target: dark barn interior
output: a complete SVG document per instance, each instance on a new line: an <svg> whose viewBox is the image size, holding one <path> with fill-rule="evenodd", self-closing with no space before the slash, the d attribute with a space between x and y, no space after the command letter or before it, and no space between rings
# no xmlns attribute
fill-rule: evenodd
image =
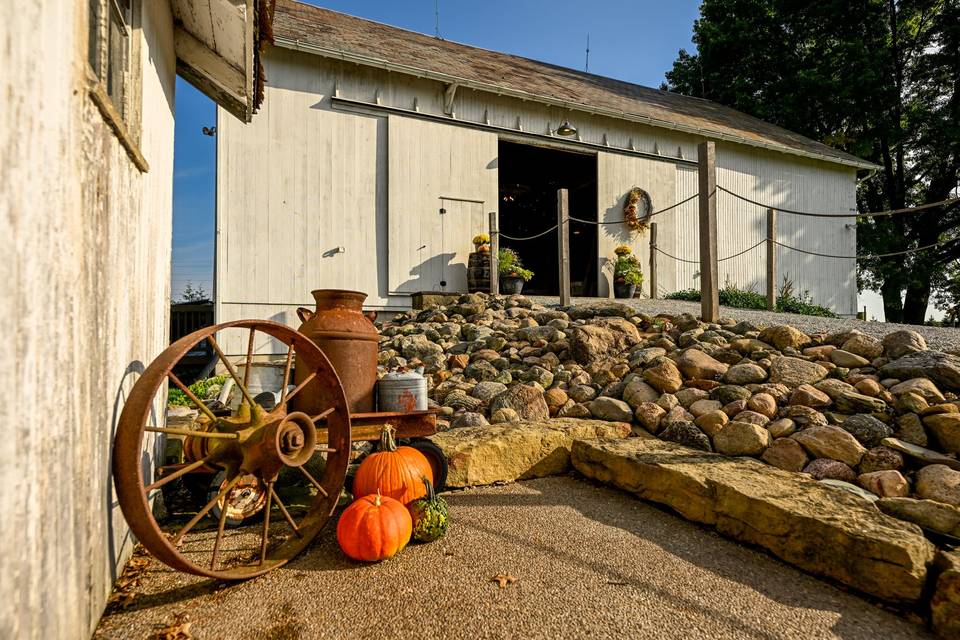
<svg viewBox="0 0 960 640"><path fill-rule="evenodd" d="M499 227L501 234L521 238L538 234L557 224L557 189L569 189L570 216L597 221L597 156L510 142L500 140L499 145ZM525 267L535 272L533 278L523 286L523 294L558 295L559 290L557 233L551 232L535 239L518 241L501 236L500 246L517 250ZM593 296L597 295L597 225L570 221L570 262L572 295Z"/></svg>

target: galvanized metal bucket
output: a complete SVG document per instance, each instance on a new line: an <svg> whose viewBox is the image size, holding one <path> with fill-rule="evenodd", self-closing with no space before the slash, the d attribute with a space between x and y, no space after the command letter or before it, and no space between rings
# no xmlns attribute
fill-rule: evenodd
<svg viewBox="0 0 960 640"><path fill-rule="evenodd" d="M406 371L404 372L391 372L384 375L379 381L377 387L378 406L380 412L402 412L427 411L427 383L425 377L419 371Z"/></svg>

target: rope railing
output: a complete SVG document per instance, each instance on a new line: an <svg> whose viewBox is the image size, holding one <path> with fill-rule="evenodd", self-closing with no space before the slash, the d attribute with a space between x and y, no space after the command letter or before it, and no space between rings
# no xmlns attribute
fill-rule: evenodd
<svg viewBox="0 0 960 640"><path fill-rule="evenodd" d="M653 212L643 217L641 221L646 221L654 217L668 212L698 197L699 193L696 193L684 199L669 206ZM609 225L626 224L627 220L619 220L606 222L594 221L578 218L573 216L569 216L569 220L587 224L591 224L599 226Z"/></svg>
<svg viewBox="0 0 960 640"><path fill-rule="evenodd" d="M521 237L516 237L510 236L501 232L495 232L502 238L503 238L515 241L523 241L535 239L541 237L550 233L557 229L559 225L554 225L544 231L531 236Z"/></svg>
<svg viewBox="0 0 960 640"><path fill-rule="evenodd" d="M732 191L722 186L718 185L716 190L721 191L741 200L766 209L773 209L780 213L784 213L807 217L830 218L861 218L882 217L915 212L937 207L949 205L960 201L960 197L947 199L936 202L911 207L872 212L836 213L819 213L799 211L762 203Z"/></svg>
<svg viewBox="0 0 960 640"><path fill-rule="evenodd" d="M718 263L730 260L736 258L749 252L766 243L767 239L764 239L759 242L746 249L734 254L717 260ZM700 264L700 259L690 260L677 257L670 254L655 246L655 251L665 256L677 261L690 264Z"/></svg>
<svg viewBox="0 0 960 640"><path fill-rule="evenodd" d="M777 245L786 249L813 256L820 257L838 259L854 259L859 260L892 257L906 255L916 253L954 242L960 242L960 238L954 238L902 251L878 254L852 255L837 255L814 252L787 245L778 241L772 241Z"/></svg>

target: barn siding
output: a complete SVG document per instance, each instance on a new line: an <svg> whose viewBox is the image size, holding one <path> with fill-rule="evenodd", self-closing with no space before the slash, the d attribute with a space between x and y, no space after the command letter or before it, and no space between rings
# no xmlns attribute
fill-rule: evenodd
<svg viewBox="0 0 960 640"><path fill-rule="evenodd" d="M110 470L112 434L125 398L141 371L167 344L170 264L175 72L171 17L167 2L143 2L140 67L133 74L142 74L142 151L151 169L144 175L137 170L89 97L85 83L87 4L42 0L9 6L0 25L5 56L0 88L6 100L0 114L0 233L7 241L8 258L0 262L0 323L8 340L0 364L0 386L6 395L0 406L0 487L0 555L4 560L0 589L0 636L12 638L88 638L99 619L119 566L130 552L132 541L113 494ZM152 465L153 453L148 442L144 466ZM42 43L32 36L42 26Z"/></svg>
<svg viewBox="0 0 960 640"><path fill-rule="evenodd" d="M634 185L650 190L655 210L696 192L696 136L619 120L577 113L536 103L459 88L452 116L443 113L443 84L275 47L266 56L269 97L261 118L244 129L220 117L218 188L217 308L219 321L239 318L240 308L257 317L310 302L309 290L318 287L354 288L369 293L368 306L383 309L406 308L410 298L395 294L404 282L394 273L420 265L408 252L438 242L430 228L437 214L436 192L465 178L484 185L497 171L469 170L472 151L486 149L494 137L522 142L528 134L546 134L567 118L576 125L582 140L598 146L598 213L602 221L617 215L627 191ZM718 143L718 183L761 201L792 208L845 212L855 205L855 169L729 142ZM780 266L800 290L808 289L816 301L847 315L855 313L855 265L850 260L817 261L780 249ZM843 254L855 251L855 231L840 222L809 218L793 219L782 213L778 237L785 243ZM720 257L731 255L765 237L765 211L719 194ZM657 218L660 248L678 257L698 259L696 200ZM720 280L763 291L765 262L762 248L721 265ZM659 285L662 293L699 285L699 265L678 263L659 256ZM613 226L604 226L598 235L600 261L613 257L613 248L629 238ZM414 112L455 121L503 127L504 131L489 132L413 119ZM272 177L229 159L256 155L272 167ZM629 236L647 271L648 235ZM391 218L395 202L413 183L419 187L404 196L406 214ZM465 150L454 171L449 150L454 139ZM422 134L395 139L392 122ZM330 100L335 95L371 106L364 108ZM609 290L609 268L599 276L601 292ZM539 137L538 144L569 144L564 139ZM347 252L322 258L325 250L343 245ZM378 109L377 105L407 110L406 117ZM269 239L274 228L283 229L284 239Z"/></svg>

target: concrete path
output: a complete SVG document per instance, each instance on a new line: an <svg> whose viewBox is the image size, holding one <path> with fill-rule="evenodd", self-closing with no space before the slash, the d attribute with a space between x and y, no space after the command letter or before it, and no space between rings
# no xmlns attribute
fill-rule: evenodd
<svg viewBox="0 0 960 640"><path fill-rule="evenodd" d="M176 573L153 561L143 580L143 592L129 610L103 618L95 638L145 638L180 615L192 623L190 631L197 639L427 638L433 639L514 638L826 638L861 639L929 638L920 626L751 549L747 549L624 494L566 476L446 494L452 508L453 527L445 538L433 544L411 546L395 558L376 565L358 565L341 556L329 526L310 550L294 562L259 579L228 586ZM503 590L489 578L502 572L518 579Z"/></svg>

